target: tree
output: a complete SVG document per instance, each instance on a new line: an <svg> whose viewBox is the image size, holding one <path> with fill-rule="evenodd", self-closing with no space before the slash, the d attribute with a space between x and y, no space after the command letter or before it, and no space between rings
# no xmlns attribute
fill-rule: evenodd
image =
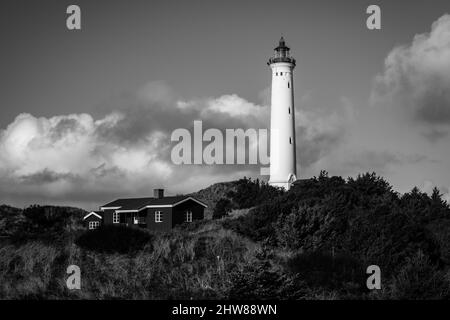
<svg viewBox="0 0 450 320"><path fill-rule="evenodd" d="M232 204L230 200L225 198L221 198L217 203L214 209L213 214L213 219L219 219L223 217L228 216L229 213L232 209Z"/></svg>

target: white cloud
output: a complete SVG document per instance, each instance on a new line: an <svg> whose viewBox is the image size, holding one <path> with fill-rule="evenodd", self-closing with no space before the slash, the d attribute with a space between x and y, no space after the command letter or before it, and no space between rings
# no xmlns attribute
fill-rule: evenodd
<svg viewBox="0 0 450 320"><path fill-rule="evenodd" d="M446 14L433 23L430 33L416 35L411 44L399 46L393 49L386 58L383 73L376 78L371 101L376 104L387 104L395 108L400 107L399 111L407 118L421 125L421 129L426 137L433 139L440 138L446 135L450 121L450 15Z"/></svg>
<svg viewBox="0 0 450 320"><path fill-rule="evenodd" d="M248 116L252 116L261 119L267 117L269 108L256 105L245 100L234 94L230 95L224 95L216 99L212 99L208 101L207 106L208 104L207 112L225 113L233 117Z"/></svg>
<svg viewBox="0 0 450 320"><path fill-rule="evenodd" d="M130 100L130 106L125 106L96 120L89 114L60 115L46 118L25 113L18 115L12 123L0 132L0 190L4 201L26 205L34 201L78 205L107 201L118 196L141 196L150 194L153 187L163 187L172 193L190 193L216 182L237 179L244 176L258 176L260 166L176 166L171 163L170 154L173 144L170 140L171 132L177 128L192 128L193 120L203 120L203 130L207 128L230 129L269 128L270 107L252 103L234 94L211 98L188 100L181 99L163 81L144 85ZM344 134L346 125L351 117L343 100L336 112L327 115L297 107L297 129L301 137L298 141L298 148L303 166L307 167L324 157L335 147Z"/></svg>

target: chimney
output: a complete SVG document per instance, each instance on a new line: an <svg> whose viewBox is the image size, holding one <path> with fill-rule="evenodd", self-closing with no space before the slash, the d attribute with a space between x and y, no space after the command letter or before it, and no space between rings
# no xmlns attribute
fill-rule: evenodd
<svg viewBox="0 0 450 320"><path fill-rule="evenodd" d="M154 198L158 198L159 199L164 197L164 189L155 189L153 190L154 196Z"/></svg>

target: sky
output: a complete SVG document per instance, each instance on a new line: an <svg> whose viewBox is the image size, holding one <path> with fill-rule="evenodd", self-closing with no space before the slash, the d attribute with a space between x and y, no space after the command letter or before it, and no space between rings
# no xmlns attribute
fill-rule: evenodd
<svg viewBox="0 0 450 320"><path fill-rule="evenodd" d="M87 1L43 0L39 1L5 0L0 3L0 173L0 203L24 207L35 203L76 206L91 210L118 197L151 196L153 188L164 187L168 194L191 193L217 182L234 180L244 176L258 178L260 166L176 165L171 162L171 133L178 128L192 129L194 120L202 120L204 128L269 128L271 72L266 64L282 34L298 63L294 72L298 178L311 178L326 169L330 175L352 176L373 171L387 179L399 193L407 192L416 186L429 193L436 185L450 202L450 3L446 1L363 1L359 0L257 1L183 1L105 0ZM81 8L82 30L70 31L66 28L66 7L75 3ZM368 30L366 8L373 3L381 7L381 30Z"/></svg>

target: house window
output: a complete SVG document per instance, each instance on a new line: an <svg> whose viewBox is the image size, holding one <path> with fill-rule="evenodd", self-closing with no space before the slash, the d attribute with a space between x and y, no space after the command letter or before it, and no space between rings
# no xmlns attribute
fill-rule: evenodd
<svg viewBox="0 0 450 320"><path fill-rule="evenodd" d="M120 223L120 214L118 212L114 212L113 215L113 223L116 224Z"/></svg>
<svg viewBox="0 0 450 320"><path fill-rule="evenodd" d="M161 223L162 221L162 212L160 211L155 211L155 222L157 223Z"/></svg>
<svg viewBox="0 0 450 320"><path fill-rule="evenodd" d="M132 216L132 223L134 224L138 224L138 221L136 213L133 213Z"/></svg>
<svg viewBox="0 0 450 320"><path fill-rule="evenodd" d="M137 217L138 223L139 224L146 224L146 217L144 216L139 216Z"/></svg>
<svg viewBox="0 0 450 320"><path fill-rule="evenodd" d="M278 72L276 72L276 76L278 76Z"/></svg>
<svg viewBox="0 0 450 320"><path fill-rule="evenodd" d="M186 222L192 222L192 211L186 211Z"/></svg>
<svg viewBox="0 0 450 320"><path fill-rule="evenodd" d="M98 228L100 224L100 222L98 221L90 221L89 224L89 230L93 230Z"/></svg>
<svg viewBox="0 0 450 320"><path fill-rule="evenodd" d="M282 77L283 73L283 72L281 72L280 74Z"/></svg>

